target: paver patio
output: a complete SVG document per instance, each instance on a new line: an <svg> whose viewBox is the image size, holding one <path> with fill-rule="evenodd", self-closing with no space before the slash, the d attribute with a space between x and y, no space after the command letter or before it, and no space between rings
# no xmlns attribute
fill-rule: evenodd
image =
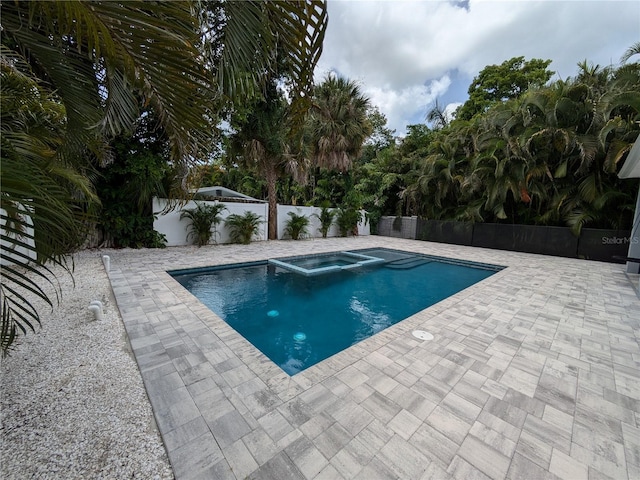
<svg viewBox="0 0 640 480"><path fill-rule="evenodd" d="M405 479L640 479L640 303L632 282L621 265L372 236L355 238L265 242L242 246L183 247L143 252L113 252L109 277L174 471L177 479ZM374 247L383 247L502 265L508 268L291 378L171 278L165 270L251 261L293 255ZM433 341L420 341L410 333L417 328L434 334ZM402 295L417 295L421 292L398 292Z"/></svg>

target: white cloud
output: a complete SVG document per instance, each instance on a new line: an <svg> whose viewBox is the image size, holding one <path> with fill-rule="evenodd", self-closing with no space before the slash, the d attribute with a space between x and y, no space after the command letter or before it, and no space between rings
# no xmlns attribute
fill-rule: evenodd
<svg viewBox="0 0 640 480"><path fill-rule="evenodd" d="M445 118L449 121L453 120L454 118L455 111L464 103L460 102L454 102L446 105L444 109Z"/></svg>
<svg viewBox="0 0 640 480"><path fill-rule="evenodd" d="M451 81L446 75L439 79L434 80L425 85L411 85L401 89L394 89L387 85L383 87L363 85L363 91L370 99L372 104L379 107L382 112L387 116L388 124L393 128L400 126L396 133L402 135L406 125L424 121L426 114L432 107L436 99L444 93L449 88Z"/></svg>
<svg viewBox="0 0 640 480"><path fill-rule="evenodd" d="M487 65L500 63L514 56L554 60L550 67L563 78L576 74L576 63L585 59L601 65L616 63L625 50L638 40L638 19L640 15L640 1L494 1L472 0L468 2L452 1L350 1L328 0L329 25L325 40L324 51L317 70L318 80L326 71L335 70L346 77L359 81L363 89L388 117L390 126L402 132L407 123L423 122L426 110L436 97L447 94L447 90L465 92L474 75ZM466 85L451 85L452 72L457 72L456 78ZM466 98L448 98L452 102L462 102ZM440 84L446 78L449 85Z"/></svg>

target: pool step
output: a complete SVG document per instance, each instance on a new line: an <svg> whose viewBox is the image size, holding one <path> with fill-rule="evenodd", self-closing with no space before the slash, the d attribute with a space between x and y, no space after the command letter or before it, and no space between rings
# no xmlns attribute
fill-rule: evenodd
<svg viewBox="0 0 640 480"><path fill-rule="evenodd" d="M411 257L413 258L404 258L385 263L385 267L395 269L410 269L418 267L432 262L432 260L421 258Z"/></svg>

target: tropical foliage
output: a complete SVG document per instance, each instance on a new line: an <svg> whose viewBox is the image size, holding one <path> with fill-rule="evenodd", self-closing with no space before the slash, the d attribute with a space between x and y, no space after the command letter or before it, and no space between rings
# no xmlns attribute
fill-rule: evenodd
<svg viewBox="0 0 640 480"><path fill-rule="evenodd" d="M282 91L278 90L276 83L277 79L273 77L266 87L264 96L255 101L248 112L237 112L234 116L233 126L236 132L231 138L231 150L239 164L254 171L265 180L269 205L268 232L269 239L277 239L277 180L288 173L300 181L304 181L306 173L303 157L292 136L292 110Z"/></svg>
<svg viewBox="0 0 640 480"><path fill-rule="evenodd" d="M189 231L188 238L194 238L195 244L200 247L209 244L212 238L216 240L217 231L216 227L222 221L221 212L227 209L223 204L218 203L210 204L198 203L195 208L182 210L180 219L186 218L190 220Z"/></svg>
<svg viewBox="0 0 640 480"><path fill-rule="evenodd" d="M153 248L164 247L166 242L163 236L153 229L154 213L152 209L152 197L169 197L173 185L171 179L175 178L174 171L168 161L168 143L165 135L151 112L146 112L137 122L133 133L124 133L115 137L110 143L110 150L114 160L108 165L97 168L99 175L95 183L96 191L101 203L97 217L97 229L100 234L100 244L111 247L122 248L128 247L137 248L146 247Z"/></svg>
<svg viewBox="0 0 640 480"><path fill-rule="evenodd" d="M321 224L319 230L323 238L327 238L328 232L332 225L337 212L331 209L325 204L321 208L320 214L314 214L319 220Z"/></svg>
<svg viewBox="0 0 640 480"><path fill-rule="evenodd" d="M40 316L28 298L35 295L53 307L53 297L60 298L56 280L48 267L36 268L38 264L52 263L71 268L64 254L80 245L86 237L88 214L91 202L95 200L90 183L74 166L59 160L56 153L64 139L65 125L64 109L56 97L32 78L11 65L2 62L0 81L2 90L0 128L1 135L0 204L0 261L2 265L0 347L5 354L18 334L33 330L40 321ZM46 283L52 284L54 294L47 293Z"/></svg>
<svg viewBox="0 0 640 480"><path fill-rule="evenodd" d="M353 207L346 207L338 209L336 221L341 237L346 237L349 235L357 235L358 224L362 219L362 215L361 211Z"/></svg>
<svg viewBox="0 0 640 480"><path fill-rule="evenodd" d="M231 240L233 243L248 244L250 243L254 236L258 234L260 225L264 222L260 216L250 211L246 211L243 215L236 214L232 214L227 217L225 221L225 225L229 230Z"/></svg>
<svg viewBox="0 0 640 480"><path fill-rule="evenodd" d="M286 221L285 228L285 235L289 236L292 240L297 240L308 234L309 218L304 215L297 214L294 212L289 212L288 214L290 218Z"/></svg>
<svg viewBox="0 0 640 480"><path fill-rule="evenodd" d="M351 168L353 160L360 155L362 146L365 140L372 132L371 126L367 118L367 112L370 106L369 99L362 94L357 84L342 77L330 75L315 89L311 113L307 126L307 140L311 147L311 154L316 166L331 170L346 171Z"/></svg>
<svg viewBox="0 0 640 480"><path fill-rule="evenodd" d="M218 119L228 101L242 99L260 92L264 73L275 68L272 53L276 45L289 58L292 109L299 119L309 103L313 69L319 57L327 21L324 1L230 2L174 1L170 2L48 1L14 1L2 3L1 33L2 97L2 201L3 241L13 253L10 260L15 267L8 267L2 279L2 347L5 352L18 331L39 321L39 315L22 292L26 290L52 303L38 283L52 281L49 272L31 266L64 261L64 255L83 241L83 229L92 222L82 217L93 212L97 201L91 179L95 179L95 167L108 165L114 158L108 140L130 130L140 115L140 104L154 111L167 139L169 158L178 176L184 179L195 158L206 158L215 138ZM22 273L26 267L35 278Z"/></svg>
<svg viewBox="0 0 640 480"><path fill-rule="evenodd" d="M546 70L552 60L533 59L526 61L523 56L508 59L500 65L487 65L472 82L468 90L469 98L459 109L457 113L457 119L469 120L477 114L485 112L491 106L507 100L517 98L530 88L541 87L545 85L552 76L554 72ZM442 120L442 117L434 116L433 120ZM438 112L437 107L433 112Z"/></svg>
<svg viewBox="0 0 640 480"><path fill-rule="evenodd" d="M280 85L286 78L287 63L283 62L283 75L269 77L265 93L244 111L238 109L233 117L232 125L235 132L231 137L230 150L235 165L239 165L265 181L269 206L268 230L270 239L277 239L277 210L278 186L281 195L293 199L305 196L304 187L311 176L313 188L318 185L313 181L321 171L341 173L350 169L354 160L360 155L363 143L372 131L367 115L369 100L363 96L355 82L339 77L329 76L315 88L310 112L302 130L297 124L292 107Z"/></svg>
<svg viewBox="0 0 640 480"><path fill-rule="evenodd" d="M616 173L639 132L640 108L640 65L632 62L638 53L636 45L624 53L627 63L616 67L601 67L580 61L575 77L548 83L550 73L547 60L525 61L520 56L487 69L475 88L488 89L496 79L493 70L504 71L505 81L496 85L502 92L487 101L471 118L444 118L439 122L408 126L406 136L398 141L385 126L386 120L374 107L367 110L367 121L371 129L358 155L351 155L349 171L312 168L307 185L294 187L286 173L276 184L279 202L318 205L325 203L331 206L366 210L373 229L380 215L416 215L427 218L493 222L570 226L577 235L584 226L597 227L629 228L637 189L633 181L618 180ZM249 171L227 168L219 178L239 185L260 187L260 179Z"/></svg>
<svg viewBox="0 0 640 480"><path fill-rule="evenodd" d="M638 120L640 116L640 69L638 64L624 66L618 69L597 67L582 62L579 74L573 79L558 81L547 87L530 89L517 98L500 103L470 121L456 120L448 128L435 132L419 171L417 181L407 187L407 196L411 203L411 212L428 218L554 225L569 225L577 235L584 225L618 228L628 227L633 211L634 186L618 179L616 173L620 160L624 158L638 134Z"/></svg>

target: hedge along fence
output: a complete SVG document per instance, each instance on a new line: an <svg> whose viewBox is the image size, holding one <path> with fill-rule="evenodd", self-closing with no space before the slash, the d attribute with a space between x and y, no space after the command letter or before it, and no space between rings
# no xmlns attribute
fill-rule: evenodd
<svg viewBox="0 0 640 480"><path fill-rule="evenodd" d="M197 204L194 200L181 207L165 213L161 213L167 205L168 200L160 198L153 198L153 210L157 216L154 222L154 230L166 236L167 246L179 246L193 244L187 238L190 221L186 219L180 219L180 214L182 210L194 208ZM260 232L254 237L253 241L262 241L268 239L268 203L247 203L223 202L226 208L221 214L222 221L216 228L216 236L210 241L222 244L230 242L229 232L224 223L226 218L232 214L243 215L246 211L250 211L260 216L264 223L260 224ZM320 214L321 208L317 207L278 205L278 239L286 238L284 234L286 223L290 218L289 212L307 216L310 221L306 238L321 237L319 230L320 222L314 214ZM363 211L362 220L358 225L358 235L369 235L371 231ZM328 233L329 237L340 236L335 220ZM198 200L198 203L218 203Z"/></svg>
<svg viewBox="0 0 640 480"><path fill-rule="evenodd" d="M623 259L627 257L630 242L640 240L636 238L631 238L631 232L627 230L612 230L583 228L580 237L576 237L568 228L562 227L459 222L453 221L426 220L413 217L402 217L402 224L398 230L398 221L396 217L382 217L379 226L379 234L384 236L387 229L393 232L390 236L399 236L427 241L514 251L619 263L625 263ZM415 236L411 236L412 227L415 222ZM393 224L394 220L397 226L394 231ZM400 235L409 232L408 236Z"/></svg>

